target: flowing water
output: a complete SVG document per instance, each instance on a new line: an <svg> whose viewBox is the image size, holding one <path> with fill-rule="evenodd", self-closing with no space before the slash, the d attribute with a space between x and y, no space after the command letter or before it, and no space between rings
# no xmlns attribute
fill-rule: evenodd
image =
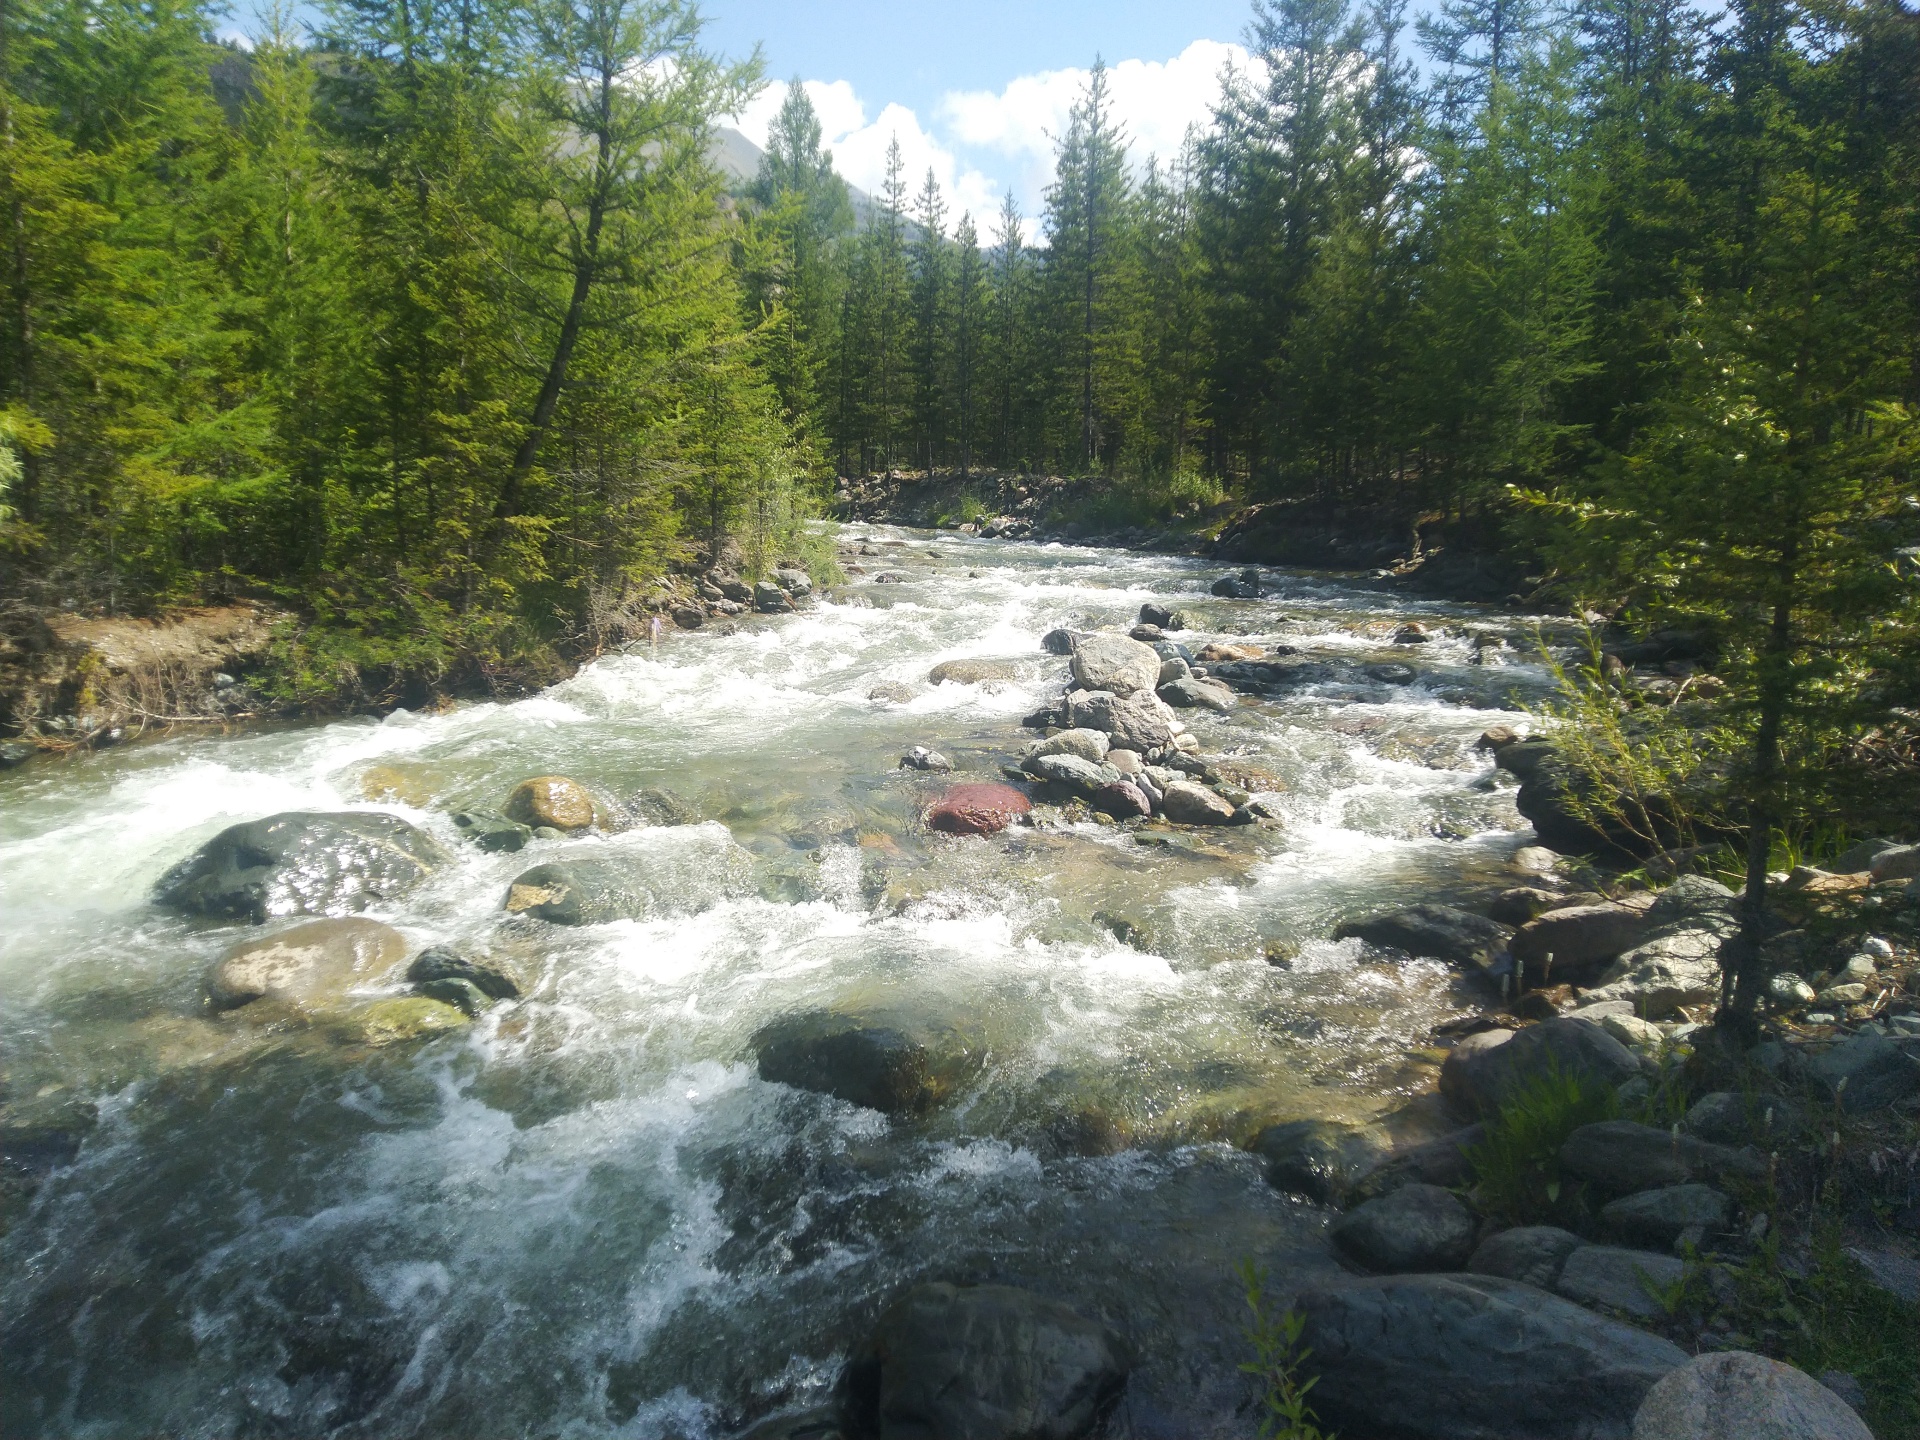
<svg viewBox="0 0 1920 1440"><path fill-rule="evenodd" d="M37 1187L10 1192L0 1253L0 1434L25 1435L721 1435L773 1409L818 1399L881 1299L914 1278L1013 1281L1063 1297L1126 1334L1140 1361L1118 1424L1138 1436L1247 1433L1232 1266L1250 1254L1292 1279L1326 1268L1319 1213L1271 1194L1234 1142L1272 1119L1389 1117L1432 1084L1431 1028L1474 1002L1458 975L1326 939L1343 914L1500 888L1526 832L1473 739L1544 678L1512 647L1477 665L1468 625L1522 633L1514 617L1394 599L1297 573L1261 602L1210 599L1216 568L1193 560L846 526L868 571L805 613L666 637L521 702L145 744L0 778L0 1115ZM184 919L146 903L158 874L226 825L283 809L386 808L437 835L459 861L378 917L425 943L509 956L536 982L459 1034L375 1051L210 1015L202 997L208 966L249 927ZM895 766L914 743L942 749L961 778L993 778L1031 736L1019 719L1062 687L1066 665L1037 646L1052 626L1126 626L1146 599L1183 607L1197 634L1417 666L1413 685L1335 685L1188 719L1209 753L1235 756L1284 814L1278 827L1146 832L1052 816L986 841L927 835L916 816L946 781ZM900 1120L757 1079L749 1037L775 1016L874 997L972 1026L990 1058L966 1091L925 1120ZM448 816L542 773L566 773L611 799L665 788L705 817L702 824L538 841L510 856L462 847ZM665 900L644 918L569 929L504 916L507 882L533 864L586 855L631 861ZM961 656L1006 659L1005 679L930 686L932 665ZM1436 629L1431 645L1388 648L1409 617Z"/></svg>

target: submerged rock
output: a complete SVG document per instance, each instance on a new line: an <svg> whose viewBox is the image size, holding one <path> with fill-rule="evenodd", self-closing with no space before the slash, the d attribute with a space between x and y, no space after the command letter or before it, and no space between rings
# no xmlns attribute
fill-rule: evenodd
<svg viewBox="0 0 1920 1440"><path fill-rule="evenodd" d="M504 809L505 816L510 820L536 828L545 826L567 834L592 828L597 818L596 805L590 792L566 776L541 776L521 782L510 793Z"/></svg>
<svg viewBox="0 0 1920 1440"><path fill-rule="evenodd" d="M951 660L935 665L929 673L928 679L930 684L988 684L1010 681L1018 678L1020 672L1016 661L975 657Z"/></svg>
<svg viewBox="0 0 1920 1440"><path fill-rule="evenodd" d="M209 1000L216 1010L230 1010L269 1000L277 1012L292 1012L312 1019L342 1014L358 1005L353 990L396 983L409 946L404 936L388 925L358 917L310 921L268 936L246 940L230 949L214 968L207 981Z"/></svg>
<svg viewBox="0 0 1920 1440"><path fill-rule="evenodd" d="M929 829L958 835L987 835L997 833L1031 811L1032 805L1028 797L1010 786L993 782L954 785L928 808L925 819Z"/></svg>
<svg viewBox="0 0 1920 1440"><path fill-rule="evenodd" d="M513 879L502 904L507 912L565 925L587 925L666 914L693 914L725 899L747 894L755 878L751 859L718 825L631 832L634 837L659 837L647 846L618 856L603 855L534 867Z"/></svg>
<svg viewBox="0 0 1920 1440"><path fill-rule="evenodd" d="M524 987L511 966L491 958L469 958L449 946L437 945L423 950L408 967L405 978L417 984L443 979L453 979L470 983L492 999L508 999L520 997Z"/></svg>
<svg viewBox="0 0 1920 1440"><path fill-rule="evenodd" d="M377 812L289 812L229 827L166 873L154 888L154 903L187 912L262 922L271 916L354 912L405 895L449 859L444 850L428 835L395 816Z"/></svg>
<svg viewBox="0 0 1920 1440"><path fill-rule="evenodd" d="M1357 937L1370 944L1458 964L1482 963L1505 949L1509 931L1497 923L1469 912L1444 905L1417 905L1404 909L1342 923L1334 932L1335 939Z"/></svg>
<svg viewBox="0 0 1920 1440"><path fill-rule="evenodd" d="M855 1440L1079 1440L1095 1431L1123 1389L1130 1368L1123 1344L1111 1332L1060 1304L1009 1286L915 1285L886 1308L868 1339L852 1356L838 1386L846 1433Z"/></svg>
<svg viewBox="0 0 1920 1440"><path fill-rule="evenodd" d="M1727 1351L1699 1355L1661 1379L1649 1392L1633 1419L1632 1440L1872 1440L1871 1432L1842 1397L1794 1367L1747 1352Z"/></svg>
<svg viewBox="0 0 1920 1440"><path fill-rule="evenodd" d="M1390 1435L1410 1440L1628 1440L1633 1415L1655 1383L1687 1361L1676 1345L1519 1282L1480 1275L1411 1275L1336 1282L1307 1289L1296 1304L1306 1319L1302 1343L1312 1351L1311 1367L1320 1377L1310 1399L1326 1427L1357 1435Z"/></svg>
<svg viewBox="0 0 1920 1440"><path fill-rule="evenodd" d="M487 811L463 811L452 814L451 821L464 839L486 853L510 853L520 851L533 837L532 827Z"/></svg>
<svg viewBox="0 0 1920 1440"><path fill-rule="evenodd" d="M914 746L902 755L899 762L900 767L935 773L947 773L953 769L952 762L941 753L924 746Z"/></svg>
<svg viewBox="0 0 1920 1440"><path fill-rule="evenodd" d="M1300 1195L1321 1204L1337 1202L1357 1175L1378 1152L1354 1127L1317 1119L1306 1119L1267 1126L1256 1135L1249 1148L1264 1159L1266 1182L1283 1193Z"/></svg>
<svg viewBox="0 0 1920 1440"><path fill-rule="evenodd" d="M758 1031L752 1039L760 1079L826 1094L847 1102L893 1115L913 1115L930 1110L977 1073L984 1059L981 1047L953 1026L890 1008L852 1008L813 1011L776 1020Z"/></svg>
<svg viewBox="0 0 1920 1440"><path fill-rule="evenodd" d="M453 1005L425 996L411 996L380 1000L366 1007L357 1018L362 1042L372 1046L394 1044L460 1029L469 1023L468 1016Z"/></svg>

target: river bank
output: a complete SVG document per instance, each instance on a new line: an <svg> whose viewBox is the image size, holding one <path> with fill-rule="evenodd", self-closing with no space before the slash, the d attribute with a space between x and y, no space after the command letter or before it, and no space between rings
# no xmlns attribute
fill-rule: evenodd
<svg viewBox="0 0 1920 1440"><path fill-rule="evenodd" d="M1700 1018L1698 938L1722 922L1723 891L1643 905L1535 844L1520 810L1516 702L1548 688L1523 615L1360 590L1323 574L1235 571L1194 559L858 525L840 534L847 585L674 629L527 699L217 736L182 733L0 778L0 995L9 1007L0 1125L12 1176L0 1284L8 1433L228 1430L379 1434L602 1432L679 1436L871 1434L871 1333L914 1334L913 1306L955 1306L1085 1381L1086 1414L967 1353L922 1349L910 1377L955 1365L996 1395L1126 1436L1243 1435L1249 1427L1239 1260L1268 1268L1270 1301L1312 1309L1320 1355L1356 1357L1324 1390L1358 1407L1389 1354L1338 1344L1382 1265L1365 1205L1397 1180L1464 1191L1462 1132L1487 1121L1500 1069L1570 1033L1628 1115ZM1603 1412L1571 1403L1599 1372L1541 1371L1528 1402L1618 1427L1674 1356L1731 1335L1714 1310L1618 1321L1637 1266L1680 1258L1638 1241L1639 1261L1590 1256L1526 1285L1529 1334L1604 1361ZM1810 982L1846 946L1888 941L1859 997L1810 995L1796 1052L1811 1061L1906 1013L1912 946L1886 889L1881 920L1821 932L1802 960ZM1510 1402L1459 1320L1465 1273L1497 1225L1469 1195L1393 1302L1451 1338L1418 1372ZM227 867L180 871L236 823L342 813L373 816L377 873L329 822L245 903L224 901ZM249 962L322 912L379 971L303 1004L249 991ZM992 836L943 834L928 822L962 785L1015 787L1031 809ZM1540 924L1602 934L1520 997L1498 959ZM1753 1253L1743 1170L1711 1181L1741 1207L1699 1236L1731 1269ZM1166 743L1124 734L1097 694L1139 702L1169 728ZM1163 801L1188 782L1218 799L1211 823L1181 823ZM1856 1151L1866 1214L1906 1173ZM1620 1250L1598 1213L1553 1217L1587 1249ZM1189 681L1229 698L1161 711L1140 698ZM1116 813L1114 787L1158 789L1162 814ZM1043 763L1095 742L1113 776ZM1774 1087L1821 1084L1819 1068L1784 1068ZM1689 1076L1684 1118L1721 1087ZM1626 1286L1574 1293L1596 1265Z"/></svg>

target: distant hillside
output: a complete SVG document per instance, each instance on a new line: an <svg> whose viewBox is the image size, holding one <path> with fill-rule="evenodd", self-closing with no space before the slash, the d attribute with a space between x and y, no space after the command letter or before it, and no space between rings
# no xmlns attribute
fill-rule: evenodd
<svg viewBox="0 0 1920 1440"><path fill-rule="evenodd" d="M744 186L757 175L764 151L744 134L730 127L716 127L710 151L710 157L715 166L738 187ZM848 187L857 223L863 226L870 222L877 210L876 202L867 193L849 183Z"/></svg>

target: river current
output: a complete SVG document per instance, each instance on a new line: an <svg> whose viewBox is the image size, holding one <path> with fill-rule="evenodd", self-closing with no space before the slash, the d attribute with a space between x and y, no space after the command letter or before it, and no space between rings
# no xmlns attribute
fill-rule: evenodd
<svg viewBox="0 0 1920 1440"><path fill-rule="evenodd" d="M1251 1255L1285 1280L1327 1270L1319 1212L1272 1194L1237 1142L1274 1119L1394 1117L1432 1086L1431 1030L1476 1003L1462 976L1326 938L1343 915L1500 889L1528 832L1474 738L1544 684L1517 616L1380 595L1324 575L1270 571L1267 599L1211 598L1219 566L1180 558L849 525L840 536L867 571L802 613L667 635L526 700L226 735L181 735L0 777L0 1122L35 1140L12 1157L37 1183L9 1194L0 1251L0 1429L7 1436L722 1436L772 1410L817 1401L884 1298L914 1279L1005 1280L1062 1297L1126 1335L1138 1362L1117 1426L1137 1436L1250 1433L1235 1263ZM175 917L146 899L161 872L228 824L288 809L384 808L435 834L458 861L378 917L425 944L510 955L534 983L457 1035L373 1051L214 1017L203 1002L208 967L251 927ZM916 743L949 755L958 779L995 778L1032 737L1020 718L1061 690L1067 665L1038 646L1053 626L1126 627L1149 599L1187 612L1186 645L1244 638L1320 656L1413 664L1413 684L1331 683L1220 715L1183 712L1208 754L1232 756L1282 813L1274 827L1150 832L1052 817L987 840L928 835L917 816L948 780L896 767ZM926 1120L900 1120L758 1079L749 1037L778 1015L873 996L971 1023L987 1038L987 1068ZM700 824L536 841L516 855L463 847L449 817L538 774L568 774L608 798L664 788L698 812ZM588 855L630 859L670 899L642 919L564 929L502 914L508 881L534 864ZM930 685L931 666L967 656L1009 661L1000 680ZM1421 647L1389 643L1411 618L1434 632ZM1476 651L1474 629L1516 641Z"/></svg>

